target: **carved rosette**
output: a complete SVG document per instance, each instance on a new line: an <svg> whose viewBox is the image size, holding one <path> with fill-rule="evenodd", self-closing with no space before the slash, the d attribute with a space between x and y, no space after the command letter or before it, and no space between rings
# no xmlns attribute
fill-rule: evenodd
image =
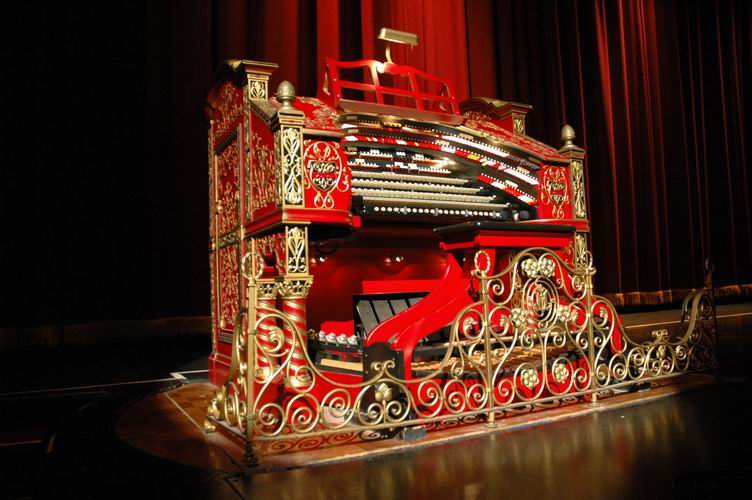
<svg viewBox="0 0 752 500"><path fill-rule="evenodd" d="M543 171L541 182L540 200L543 205L551 206L552 214L553 218L562 219L565 215L564 207L569 205L568 188L568 183L565 174L565 168L549 167Z"/></svg>
<svg viewBox="0 0 752 500"><path fill-rule="evenodd" d="M316 193L314 197L314 207L330 209L334 207L334 199L332 195L335 189L341 192L347 192L350 188L350 179L345 164L340 152L333 143L326 141L305 140L304 161L305 183L306 189L313 189Z"/></svg>
<svg viewBox="0 0 752 500"><path fill-rule="evenodd" d="M282 168L282 198L285 204L303 206L303 175L301 162L302 156L302 132L299 128L293 127L282 127L278 133Z"/></svg>
<svg viewBox="0 0 752 500"><path fill-rule="evenodd" d="M233 327L239 308L238 285L239 287L239 267L237 246L230 246L219 250L220 291L220 328L229 329Z"/></svg>
<svg viewBox="0 0 752 500"><path fill-rule="evenodd" d="M217 208L219 212L219 234L225 234L239 226L238 214L239 210L239 189L238 185L239 181L239 163L238 140L236 138L220 152L217 158L217 166L219 206Z"/></svg>
<svg viewBox="0 0 752 500"><path fill-rule="evenodd" d="M251 208L251 213L275 203L276 187L276 170L274 153L258 134L254 133L252 137L252 156L254 165L252 183L252 188L248 195L247 203Z"/></svg>
<svg viewBox="0 0 752 500"><path fill-rule="evenodd" d="M572 186L574 214L576 218L586 218L587 216L586 210L585 189L583 162L580 160L572 160L570 167L570 174Z"/></svg>

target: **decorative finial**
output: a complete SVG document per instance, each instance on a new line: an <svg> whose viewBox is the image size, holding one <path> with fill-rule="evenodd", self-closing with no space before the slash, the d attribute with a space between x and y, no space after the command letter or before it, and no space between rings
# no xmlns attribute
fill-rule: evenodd
<svg viewBox="0 0 752 500"><path fill-rule="evenodd" d="M561 139L563 143L563 148L573 147L574 145L573 141L576 136L574 129L570 125L566 124L561 131Z"/></svg>
<svg viewBox="0 0 752 500"><path fill-rule="evenodd" d="M279 84L276 93L276 98L281 105L281 109L291 109L293 108L292 104L296 96L294 87L290 82L285 80Z"/></svg>

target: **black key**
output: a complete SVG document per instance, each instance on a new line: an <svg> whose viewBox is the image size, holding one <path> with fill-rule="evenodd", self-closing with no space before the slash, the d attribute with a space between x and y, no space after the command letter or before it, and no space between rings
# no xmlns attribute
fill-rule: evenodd
<svg viewBox="0 0 752 500"><path fill-rule="evenodd" d="M403 299L394 299L389 301L392 309L395 315L401 312L410 307L407 301Z"/></svg>
<svg viewBox="0 0 752 500"><path fill-rule="evenodd" d="M388 300L373 300L372 303L374 309L379 322L380 323L390 318L393 314L393 313Z"/></svg>
<svg viewBox="0 0 752 500"><path fill-rule="evenodd" d="M356 305L356 309L364 329L366 335L370 333L378 324L379 322L376 316L369 300L359 300Z"/></svg>

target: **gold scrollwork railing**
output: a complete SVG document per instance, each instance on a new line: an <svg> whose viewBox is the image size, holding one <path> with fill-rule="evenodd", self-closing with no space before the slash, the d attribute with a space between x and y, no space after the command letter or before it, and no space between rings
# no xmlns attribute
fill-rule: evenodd
<svg viewBox="0 0 752 500"><path fill-rule="evenodd" d="M239 315L234 336L232 362L227 383L217 391L209 405L208 431L220 424L245 438L247 463L254 464L253 443L272 442L273 451L288 449L282 442L302 441L302 447L379 437L384 431L419 425L433 428L484 419L492 427L496 418L507 413L586 399L595 405L599 396L630 385L715 368L714 303L710 289L696 290L685 299L682 310L682 333L670 337L668 330L656 330L648 340L635 340L626 333L611 302L593 293L592 279L595 272L589 252L572 267L556 253L544 248L533 248L518 252L500 272L491 275L492 261L485 251L476 252L473 274L477 300L462 310L454 320L441 360L413 362L411 376L397 378L394 360L372 362L362 380L347 384L319 369L303 348L304 363L291 363L296 346L304 343L303 333L282 311L256 308L255 277L244 271L248 284L248 306ZM265 342L255 342L261 330L266 336ZM284 331L293 333L292 341L285 341Z"/></svg>

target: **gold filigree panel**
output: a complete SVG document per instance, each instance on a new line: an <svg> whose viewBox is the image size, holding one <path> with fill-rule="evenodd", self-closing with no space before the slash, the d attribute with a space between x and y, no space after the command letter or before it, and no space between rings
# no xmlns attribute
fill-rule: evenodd
<svg viewBox="0 0 752 500"><path fill-rule="evenodd" d="M585 185L583 162L580 160L572 160L570 168L570 172L573 194L574 215L578 218L587 218L586 208Z"/></svg>
<svg viewBox="0 0 752 500"><path fill-rule="evenodd" d="M587 238L586 233L576 232L574 238L574 264L576 269L584 269L591 265L592 265L592 257L588 249Z"/></svg>
<svg viewBox="0 0 752 500"><path fill-rule="evenodd" d="M277 132L279 135L280 151L282 166L282 198L287 205L303 205L303 175L301 162L302 156L302 133L300 129L293 127L283 127Z"/></svg>
<svg viewBox="0 0 752 500"><path fill-rule="evenodd" d="M251 79L248 85L248 97L251 99L267 99L267 82L259 80Z"/></svg>
<svg viewBox="0 0 752 500"><path fill-rule="evenodd" d="M513 129L515 133L520 134L525 134L525 118L521 116L514 116L513 119Z"/></svg>
<svg viewBox="0 0 752 500"><path fill-rule="evenodd" d="M286 274L308 274L307 250L308 242L308 235L307 228L303 227L294 226L286 228Z"/></svg>

